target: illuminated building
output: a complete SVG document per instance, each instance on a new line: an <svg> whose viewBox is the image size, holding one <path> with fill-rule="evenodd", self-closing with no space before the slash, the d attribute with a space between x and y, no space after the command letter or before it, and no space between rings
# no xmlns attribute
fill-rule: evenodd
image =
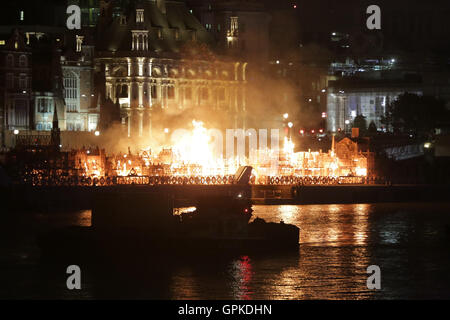
<svg viewBox="0 0 450 320"><path fill-rule="evenodd" d="M381 120L386 111L386 107L398 97L402 93L407 92L421 94L422 90L419 84L403 81L367 81L358 78L353 81L349 80L333 81L329 81L329 87L327 91L327 126L329 131L333 132L344 131L348 132L355 117L359 115L364 116L368 126L372 121L380 131L383 127Z"/></svg>
<svg viewBox="0 0 450 320"><path fill-rule="evenodd" d="M231 123L223 125L230 127L245 127L246 75L246 63L233 62L217 58L206 47L214 42L209 33L188 10L184 3L179 1L145 0L130 6L130 11L124 10L113 15L112 6L108 6L108 2L101 2L104 14L100 17L97 39L95 65L96 71L104 73L105 79L104 96L114 102L119 101L122 123L127 129L128 136L146 137L150 135L153 129L152 115L156 109L164 113L171 110L202 109L208 112L222 112Z"/></svg>
<svg viewBox="0 0 450 320"><path fill-rule="evenodd" d="M31 60L31 51L24 41L23 37L16 28L10 37L0 49L0 72L1 76L0 87L0 111L2 142L3 145L5 139L4 134L5 130L25 130L30 128L32 121L29 111L31 106L32 95L31 88L32 83Z"/></svg>

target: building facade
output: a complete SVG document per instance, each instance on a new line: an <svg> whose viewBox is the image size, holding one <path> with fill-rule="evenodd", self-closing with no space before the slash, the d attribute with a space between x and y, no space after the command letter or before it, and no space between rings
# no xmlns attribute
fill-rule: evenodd
<svg viewBox="0 0 450 320"><path fill-rule="evenodd" d="M16 28L4 46L0 47L0 105L2 133L2 138L4 130L26 130L31 128L33 119L30 112L32 101L32 93L31 89L32 79L32 69L31 50L26 44L23 38Z"/></svg>
<svg viewBox="0 0 450 320"><path fill-rule="evenodd" d="M355 118L360 115L364 116L368 126L372 121L379 130L388 130L381 121L386 112L386 107L400 95L406 92L418 94L423 94L423 90L419 84L403 83L400 82L394 83L387 81L380 82L373 81L365 82L360 79L356 82L348 81L331 81L327 91L327 128L329 132L349 131Z"/></svg>
<svg viewBox="0 0 450 320"><path fill-rule="evenodd" d="M153 115L157 112L168 115L189 110L197 111L202 110L211 117L221 115L223 120L231 118L232 126L241 127L245 126L245 105L246 63L223 60L211 53L208 48L213 40L208 32L189 11L182 1L147 0L139 2L117 16L113 16L107 6L100 21L95 64L96 71L104 73L105 79L104 97L120 104L122 123L129 137L136 136L150 136L155 126ZM163 116L156 125L164 127L171 124L166 124Z"/></svg>

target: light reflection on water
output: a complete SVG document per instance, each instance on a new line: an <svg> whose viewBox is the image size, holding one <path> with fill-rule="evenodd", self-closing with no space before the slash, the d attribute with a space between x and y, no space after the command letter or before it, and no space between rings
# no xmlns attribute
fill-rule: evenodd
<svg viewBox="0 0 450 320"><path fill-rule="evenodd" d="M450 204L357 204L353 205L254 206L254 215L271 222L283 221L301 227L299 255L284 255L243 256L239 258L206 257L193 261L170 261L163 259L139 262L119 261L115 266L83 265L83 290L76 292L65 291L65 269L41 264L34 236L39 232L67 225L90 225L90 211L71 213L24 214L6 215L0 227L0 266L5 277L0 293L0 297L13 298L41 298L72 299L123 298L176 299L383 299L450 298L450 252L448 248L450 240L446 225L450 225ZM372 264L379 265L382 271L382 291L369 291L366 286L366 268Z"/></svg>

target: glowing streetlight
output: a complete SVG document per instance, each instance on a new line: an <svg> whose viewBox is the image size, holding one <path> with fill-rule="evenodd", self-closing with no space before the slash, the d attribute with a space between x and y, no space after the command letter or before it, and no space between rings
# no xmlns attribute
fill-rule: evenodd
<svg viewBox="0 0 450 320"><path fill-rule="evenodd" d="M288 119L289 115L288 113L285 113L283 116L284 119Z"/></svg>
<svg viewBox="0 0 450 320"><path fill-rule="evenodd" d="M167 128L165 128L164 131L164 133L168 134L169 133L169 129Z"/></svg>
<svg viewBox="0 0 450 320"><path fill-rule="evenodd" d="M95 133L95 136L100 136L100 132L99 131L95 131L94 135Z"/></svg>
<svg viewBox="0 0 450 320"><path fill-rule="evenodd" d="M15 129L13 133L15 134L13 135L18 135L19 134L19 130Z"/></svg>
<svg viewBox="0 0 450 320"><path fill-rule="evenodd" d="M292 128L293 127L293 123L291 122L289 122L288 125L289 128Z"/></svg>

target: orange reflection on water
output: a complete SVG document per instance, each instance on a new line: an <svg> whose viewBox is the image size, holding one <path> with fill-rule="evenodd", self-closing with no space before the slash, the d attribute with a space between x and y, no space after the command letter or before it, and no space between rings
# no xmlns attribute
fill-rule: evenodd
<svg viewBox="0 0 450 320"><path fill-rule="evenodd" d="M367 241L368 225L368 217L370 209L370 204L332 204L328 205L284 205L276 207L264 206L254 206L254 215L264 219L269 222L278 222L282 219L285 223L294 224L300 228L300 243L306 243L312 245L343 245L341 244L365 245Z"/></svg>
<svg viewBox="0 0 450 320"><path fill-rule="evenodd" d="M77 213L75 216L76 220L76 225L88 227L92 226L92 211L90 210L84 210Z"/></svg>

